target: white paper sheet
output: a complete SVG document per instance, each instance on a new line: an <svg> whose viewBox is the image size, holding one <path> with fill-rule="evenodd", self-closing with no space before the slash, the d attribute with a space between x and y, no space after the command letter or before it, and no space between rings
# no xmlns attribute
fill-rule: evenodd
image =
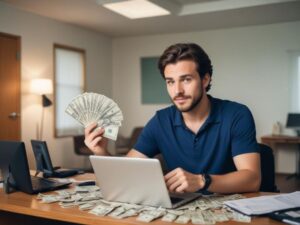
<svg viewBox="0 0 300 225"><path fill-rule="evenodd" d="M235 210L243 213L247 215L261 215L272 212L280 210L288 209L293 208L300 207L300 191L299 191L287 194L283 194L268 196L264 196L244 199L228 201L224 204Z"/></svg>

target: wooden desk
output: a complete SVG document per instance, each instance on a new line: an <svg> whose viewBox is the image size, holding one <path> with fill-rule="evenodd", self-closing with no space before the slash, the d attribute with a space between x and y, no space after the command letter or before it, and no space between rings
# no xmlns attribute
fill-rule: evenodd
<svg viewBox="0 0 300 225"><path fill-rule="evenodd" d="M86 224L93 225L97 224L114 225L120 224L143 225L147 224L145 223L137 221L135 217L120 220L107 217L101 217L90 214L86 211L81 211L77 208L61 208L57 203L47 204L42 203L36 199L36 195L30 195L20 192L16 192L8 195L3 193L3 189L0 189L0 225L26 224L35 225L39 224L47 225L53 224L57 225L78 224ZM256 218L252 218L251 224L272 225L284 224L277 221L264 217L258 217ZM94 174L85 174L74 177L76 179L94 179ZM176 224L174 223L164 222L159 219L150 223L154 225L165 225ZM252 193L245 195L249 197L259 196L269 194L267 193ZM233 221L228 221L223 223L229 225L240 224ZM244 225L246 223L239 223Z"/></svg>
<svg viewBox="0 0 300 225"><path fill-rule="evenodd" d="M283 144L294 145L298 145L298 151L300 148L300 138L299 136L295 136L277 135L267 135L261 137L261 141L262 143L270 146L273 150L273 151L277 149L276 148L277 144ZM298 177L300 177L300 157L298 153L298 156L296 160L296 166L297 170L295 175ZM274 151L275 159L277 159L276 154ZM298 163L298 167L297 169L297 165Z"/></svg>
<svg viewBox="0 0 300 225"><path fill-rule="evenodd" d="M293 136L279 135L266 135L261 137L261 142L275 148L275 145L278 144L300 144L300 137Z"/></svg>

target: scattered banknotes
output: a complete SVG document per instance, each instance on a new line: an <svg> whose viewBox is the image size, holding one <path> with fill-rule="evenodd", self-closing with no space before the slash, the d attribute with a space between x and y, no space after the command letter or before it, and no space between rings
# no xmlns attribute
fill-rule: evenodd
<svg viewBox="0 0 300 225"><path fill-rule="evenodd" d="M150 211L144 211L140 214L139 215L137 218L138 221L146 222L150 222L164 215L165 215L166 210L161 208L157 208L159 209L155 209Z"/></svg>
<svg viewBox="0 0 300 225"><path fill-rule="evenodd" d="M162 217L162 221L167 222L172 222L179 216L172 213L167 213Z"/></svg>
<svg viewBox="0 0 300 225"><path fill-rule="evenodd" d="M95 93L84 93L79 95L72 100L66 108L65 112L76 120L80 123L85 127L89 126L92 123L97 122L98 126L104 128L105 131L103 136L116 141L119 128L122 125L123 115L118 105L111 99L103 95Z"/></svg>
<svg viewBox="0 0 300 225"><path fill-rule="evenodd" d="M190 222L193 224L213 224L220 222L231 220L246 223L251 223L251 217L238 213L224 205L224 201L233 200L244 198L242 195L230 195L220 196L216 195L210 196L204 196L176 209L167 209L159 207L159 208L134 204L107 201L103 199L101 192L98 186L75 186L75 188L56 191L55 194L38 194L37 199L44 203L57 203L63 208L79 207L77 208L82 211L87 211L92 214L103 217L104 216L108 216L117 219L122 219L135 216L137 220L147 223L159 219L165 222L174 222L178 224L186 224Z"/></svg>

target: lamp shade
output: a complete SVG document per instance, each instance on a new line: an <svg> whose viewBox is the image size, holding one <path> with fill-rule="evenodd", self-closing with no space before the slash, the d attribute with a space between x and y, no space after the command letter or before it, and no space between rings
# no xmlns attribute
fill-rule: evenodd
<svg viewBox="0 0 300 225"><path fill-rule="evenodd" d="M53 89L52 82L50 79L32 79L30 83L30 92L34 94L38 94L40 95L47 94L51 94L53 93Z"/></svg>

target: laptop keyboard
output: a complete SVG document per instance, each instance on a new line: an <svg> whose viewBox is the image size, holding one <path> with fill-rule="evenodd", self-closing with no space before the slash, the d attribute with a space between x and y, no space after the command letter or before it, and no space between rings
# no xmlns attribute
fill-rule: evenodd
<svg viewBox="0 0 300 225"><path fill-rule="evenodd" d="M170 197L172 205L177 203L183 200L182 198L172 197Z"/></svg>
<svg viewBox="0 0 300 225"><path fill-rule="evenodd" d="M57 186L57 182L48 180L46 179L41 178L32 176L31 178L32 186L33 190L46 189L50 187L55 187Z"/></svg>

